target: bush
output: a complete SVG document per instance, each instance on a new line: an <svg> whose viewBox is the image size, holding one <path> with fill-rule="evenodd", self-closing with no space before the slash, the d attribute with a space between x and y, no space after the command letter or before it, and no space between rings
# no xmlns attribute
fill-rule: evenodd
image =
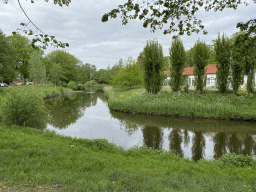
<svg viewBox="0 0 256 192"><path fill-rule="evenodd" d="M69 81L69 83L67 85L68 88L75 90L77 90L78 87L75 81Z"/></svg>
<svg viewBox="0 0 256 192"><path fill-rule="evenodd" d="M233 164L233 165L241 167L246 166L252 166L256 165L256 160L255 160L250 156L246 155L246 156L241 154L237 155L234 153L229 153L222 155L218 160L224 163L224 165L226 165Z"/></svg>
<svg viewBox="0 0 256 192"><path fill-rule="evenodd" d="M1 115L3 117L3 121L7 124L13 124L31 127L36 128L45 128L46 126L48 114L43 97L42 91L34 86L25 86L21 87L14 87L7 89L4 97L1 101L1 108L2 106Z"/></svg>
<svg viewBox="0 0 256 192"><path fill-rule="evenodd" d="M95 80L90 80L92 81L87 81L89 82L85 83L85 87L91 87L98 84Z"/></svg>

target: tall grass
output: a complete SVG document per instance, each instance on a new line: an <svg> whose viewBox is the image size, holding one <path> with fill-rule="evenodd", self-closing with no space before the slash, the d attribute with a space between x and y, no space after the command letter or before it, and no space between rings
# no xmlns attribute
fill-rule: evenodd
<svg viewBox="0 0 256 192"><path fill-rule="evenodd" d="M165 88L161 90L159 94L155 95L149 94L143 89L139 88L126 91L122 91L108 87L105 89L105 93L108 98L109 107L116 110L154 114L177 115L193 117L196 116L208 117L232 119L237 119L241 118L245 120L256 120L256 104L255 99L256 97L252 95L248 97L244 96L245 95L237 96L230 94L220 94L216 91L206 91L202 94L198 94L193 91L189 91L188 93L182 92L175 93L170 90Z"/></svg>

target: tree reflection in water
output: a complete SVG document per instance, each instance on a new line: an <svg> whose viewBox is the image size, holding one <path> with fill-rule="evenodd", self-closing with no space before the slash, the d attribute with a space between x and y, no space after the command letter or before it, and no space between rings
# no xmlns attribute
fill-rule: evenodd
<svg viewBox="0 0 256 192"><path fill-rule="evenodd" d="M49 115L50 119L48 123L54 127L59 129L63 129L74 123L81 117L82 117L86 109L86 107L89 107L93 105L96 105L97 101L97 96L94 94L78 93L74 93L73 95L62 97L53 98L46 101L47 106L50 111Z"/></svg>
<svg viewBox="0 0 256 192"><path fill-rule="evenodd" d="M193 139L192 143L193 141L192 150L192 158L194 161L198 161L199 159L203 158L205 149L205 138L203 134L202 135L202 131L195 131L194 134Z"/></svg>
<svg viewBox="0 0 256 192"><path fill-rule="evenodd" d="M182 157L183 159L184 155L183 152L181 148L182 138L181 134L181 130L176 129L172 129L172 130L169 135L170 145L170 150L172 150L180 155L180 157Z"/></svg>
<svg viewBox="0 0 256 192"><path fill-rule="evenodd" d="M214 143L214 159L217 159L221 157L221 156L227 152L226 148L227 144L227 137L225 132L219 132L216 134L215 135L213 139Z"/></svg>
<svg viewBox="0 0 256 192"><path fill-rule="evenodd" d="M153 149L162 149L162 139L163 135L162 131L159 127L155 126L145 125L144 128L142 128L144 143L144 144Z"/></svg>

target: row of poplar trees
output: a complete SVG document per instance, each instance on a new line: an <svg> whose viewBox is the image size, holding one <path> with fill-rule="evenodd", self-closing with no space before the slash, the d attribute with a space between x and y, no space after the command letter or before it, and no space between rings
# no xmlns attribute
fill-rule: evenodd
<svg viewBox="0 0 256 192"><path fill-rule="evenodd" d="M214 41L215 60L217 61L216 86L220 93L224 93L228 90L229 82L233 86L233 94L237 93L238 89L243 83L244 75L248 75L247 84L247 91L253 93L255 88L254 81L254 73L256 65L256 46L244 46L249 45L244 42L250 40L248 39L241 40L242 36L239 33L232 39L225 37L223 32L222 38L218 33L218 39ZM161 72L163 60L163 53L162 46L155 40L149 40L144 48L142 55L142 62L144 70L144 86L148 93L157 94L161 89L163 80ZM172 45L169 50L171 63L171 79L169 84L174 92L179 91L184 81L182 74L185 66L186 58L186 53L182 42L179 37L172 41ZM194 83L195 87L198 92L202 91L206 85L206 66L209 64L208 59L210 58L209 49L205 43L199 40L195 43L193 58L195 64L193 73L195 77Z"/></svg>
<svg viewBox="0 0 256 192"><path fill-rule="evenodd" d="M217 61L216 84L217 89L221 93L227 92L229 84L231 84L233 89L233 94L237 93L238 89L244 82L244 75L247 75L247 91L251 93L255 91L255 83L254 79L256 64L256 45L248 47L247 48L246 43L243 44L240 38L242 38L241 33L237 35L234 39L230 39L224 36L224 32L222 38L218 33L218 39L214 41L215 60ZM170 85L173 91L179 91L183 81L182 76L183 71L185 66L186 59L186 55L184 47L180 38L178 38L173 40L172 45L170 49L170 57L172 65L171 68L171 76ZM206 85L206 68L204 68L208 65L209 53L209 49L206 44L198 40L194 47L194 55L193 53L194 64L195 64L193 73L195 76L195 82L194 80L195 87L198 92L202 91ZM249 39L245 39L245 41L249 41Z"/></svg>

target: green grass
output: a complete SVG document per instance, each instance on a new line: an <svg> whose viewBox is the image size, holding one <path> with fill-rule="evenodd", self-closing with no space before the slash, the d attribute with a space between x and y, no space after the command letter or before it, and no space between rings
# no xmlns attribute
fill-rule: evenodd
<svg viewBox="0 0 256 192"><path fill-rule="evenodd" d="M109 86L105 88L105 94L108 98L108 103L110 108L116 110L127 112L151 114L170 115L175 115L193 117L198 116L203 117L214 118L229 119L256 120L256 96L245 92L241 91L240 95L234 95L230 93L221 94L216 91L212 91L208 90L203 92L199 94L192 90L187 93L183 92L174 93L169 87L163 87L161 91L156 95L148 94L145 89L141 88L136 88L128 90L122 90L114 89Z"/></svg>
<svg viewBox="0 0 256 192"><path fill-rule="evenodd" d="M109 143L105 140L96 140L80 139L60 136L52 132L17 126L6 126L0 123L0 191L7 189L10 191L38 191L46 187L51 191L128 191L190 191L188 192L209 191L256 191L256 168L255 164L251 166L235 166L226 163L230 160L228 156L222 161L212 161L200 160L198 163L188 159L182 159L170 152L166 152L158 150L154 151L145 147L135 148L125 151Z"/></svg>

